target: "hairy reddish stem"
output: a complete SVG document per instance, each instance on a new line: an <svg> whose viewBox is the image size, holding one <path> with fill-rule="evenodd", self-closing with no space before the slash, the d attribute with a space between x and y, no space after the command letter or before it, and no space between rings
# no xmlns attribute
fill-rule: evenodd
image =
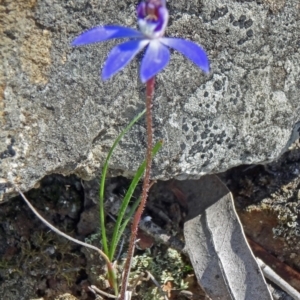
<svg viewBox="0 0 300 300"><path fill-rule="evenodd" d="M125 295L127 288L128 280L131 267L132 259L134 251L136 238L139 224L147 199L150 186L150 176L152 157L153 139L152 116L152 101L154 93L155 77L153 77L146 82L146 115L147 137L146 165L144 180L143 183L141 201L133 219L131 230L131 234L128 252L123 275L121 291L120 300L125 300Z"/></svg>

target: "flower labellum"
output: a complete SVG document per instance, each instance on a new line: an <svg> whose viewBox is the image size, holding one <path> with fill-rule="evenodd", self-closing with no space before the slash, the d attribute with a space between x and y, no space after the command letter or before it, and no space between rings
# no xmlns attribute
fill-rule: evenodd
<svg viewBox="0 0 300 300"><path fill-rule="evenodd" d="M165 1L154 0L140 3L137 8L138 23L140 30L143 34L151 39L158 38L163 36L168 22L169 16L168 10L165 5Z"/></svg>
<svg viewBox="0 0 300 300"><path fill-rule="evenodd" d="M168 63L170 58L170 52L168 47L175 49L189 59L205 72L209 72L209 62L205 51L198 45L190 41L178 38L168 38L163 36L168 22L169 14L166 5L165 0L147 0L138 4L137 11L138 23L140 31L131 28L115 25L108 25L95 27L85 32L73 40L72 45L77 46L106 41L111 39L120 38L129 38L130 40L116 46L110 52L104 66L102 73L102 79L107 80L122 69L141 51L146 47L146 51L141 63L140 74L141 81L144 83L161 71Z"/></svg>

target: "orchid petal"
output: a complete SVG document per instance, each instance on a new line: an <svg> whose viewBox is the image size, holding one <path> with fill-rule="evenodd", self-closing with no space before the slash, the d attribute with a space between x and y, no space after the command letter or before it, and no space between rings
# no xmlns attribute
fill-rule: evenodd
<svg viewBox="0 0 300 300"><path fill-rule="evenodd" d="M168 48L162 44L161 44L159 40L151 40L147 49L144 57L142 61L140 73L141 81L144 83L161 71L168 63L170 58L170 53Z"/></svg>
<svg viewBox="0 0 300 300"><path fill-rule="evenodd" d="M106 26L101 26L95 27L83 33L72 41L72 46L77 46L94 43L105 41L116 38L141 38L143 37L142 33L134 29L126 27L115 25L110 25Z"/></svg>
<svg viewBox="0 0 300 300"><path fill-rule="evenodd" d="M209 61L206 53L201 47L194 43L190 41L182 39L176 38L161 38L160 40L163 44L168 46L176 50L185 56L193 62L205 72L208 73L209 71Z"/></svg>
<svg viewBox="0 0 300 300"><path fill-rule="evenodd" d="M114 47L109 54L102 72L102 77L103 81L108 79L119 71L123 69L137 54L140 51L149 43L149 40L131 40L126 42L125 42Z"/></svg>

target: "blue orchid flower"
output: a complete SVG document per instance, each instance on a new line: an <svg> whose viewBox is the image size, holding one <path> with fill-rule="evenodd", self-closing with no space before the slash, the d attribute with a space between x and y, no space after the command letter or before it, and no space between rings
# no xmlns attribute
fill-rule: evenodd
<svg viewBox="0 0 300 300"><path fill-rule="evenodd" d="M146 51L141 63L140 74L141 81L144 83L161 71L168 64L170 57L170 52L168 47L173 48L188 58L205 72L209 72L209 62L205 51L198 45L190 41L178 38L168 38L163 36L168 22L169 14L166 5L165 0L147 0L138 5L137 10L138 23L140 31L131 28L115 25L106 25L93 28L85 32L73 40L72 45L77 46L106 41L117 38L130 38L130 40L116 46L110 52L104 66L102 73L102 79L107 80L122 69L142 50L146 47Z"/></svg>

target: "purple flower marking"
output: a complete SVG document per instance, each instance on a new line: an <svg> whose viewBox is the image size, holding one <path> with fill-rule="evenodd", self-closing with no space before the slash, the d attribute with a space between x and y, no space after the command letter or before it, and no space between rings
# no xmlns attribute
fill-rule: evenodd
<svg viewBox="0 0 300 300"><path fill-rule="evenodd" d="M109 54L104 66L102 73L103 80L107 80L122 69L143 49L147 47L142 62L140 70L140 79L144 83L161 71L168 63L170 58L170 53L168 47L175 49L189 59L205 72L209 72L209 62L205 51L198 45L190 41L177 38L169 38L163 37L168 22L169 14L164 0L147 0L138 5L137 9L138 23L140 31L134 29L116 25L106 25L93 28L82 34L73 40L72 45L77 46L106 41L111 39L120 38L130 38L130 40L114 47Z"/></svg>

